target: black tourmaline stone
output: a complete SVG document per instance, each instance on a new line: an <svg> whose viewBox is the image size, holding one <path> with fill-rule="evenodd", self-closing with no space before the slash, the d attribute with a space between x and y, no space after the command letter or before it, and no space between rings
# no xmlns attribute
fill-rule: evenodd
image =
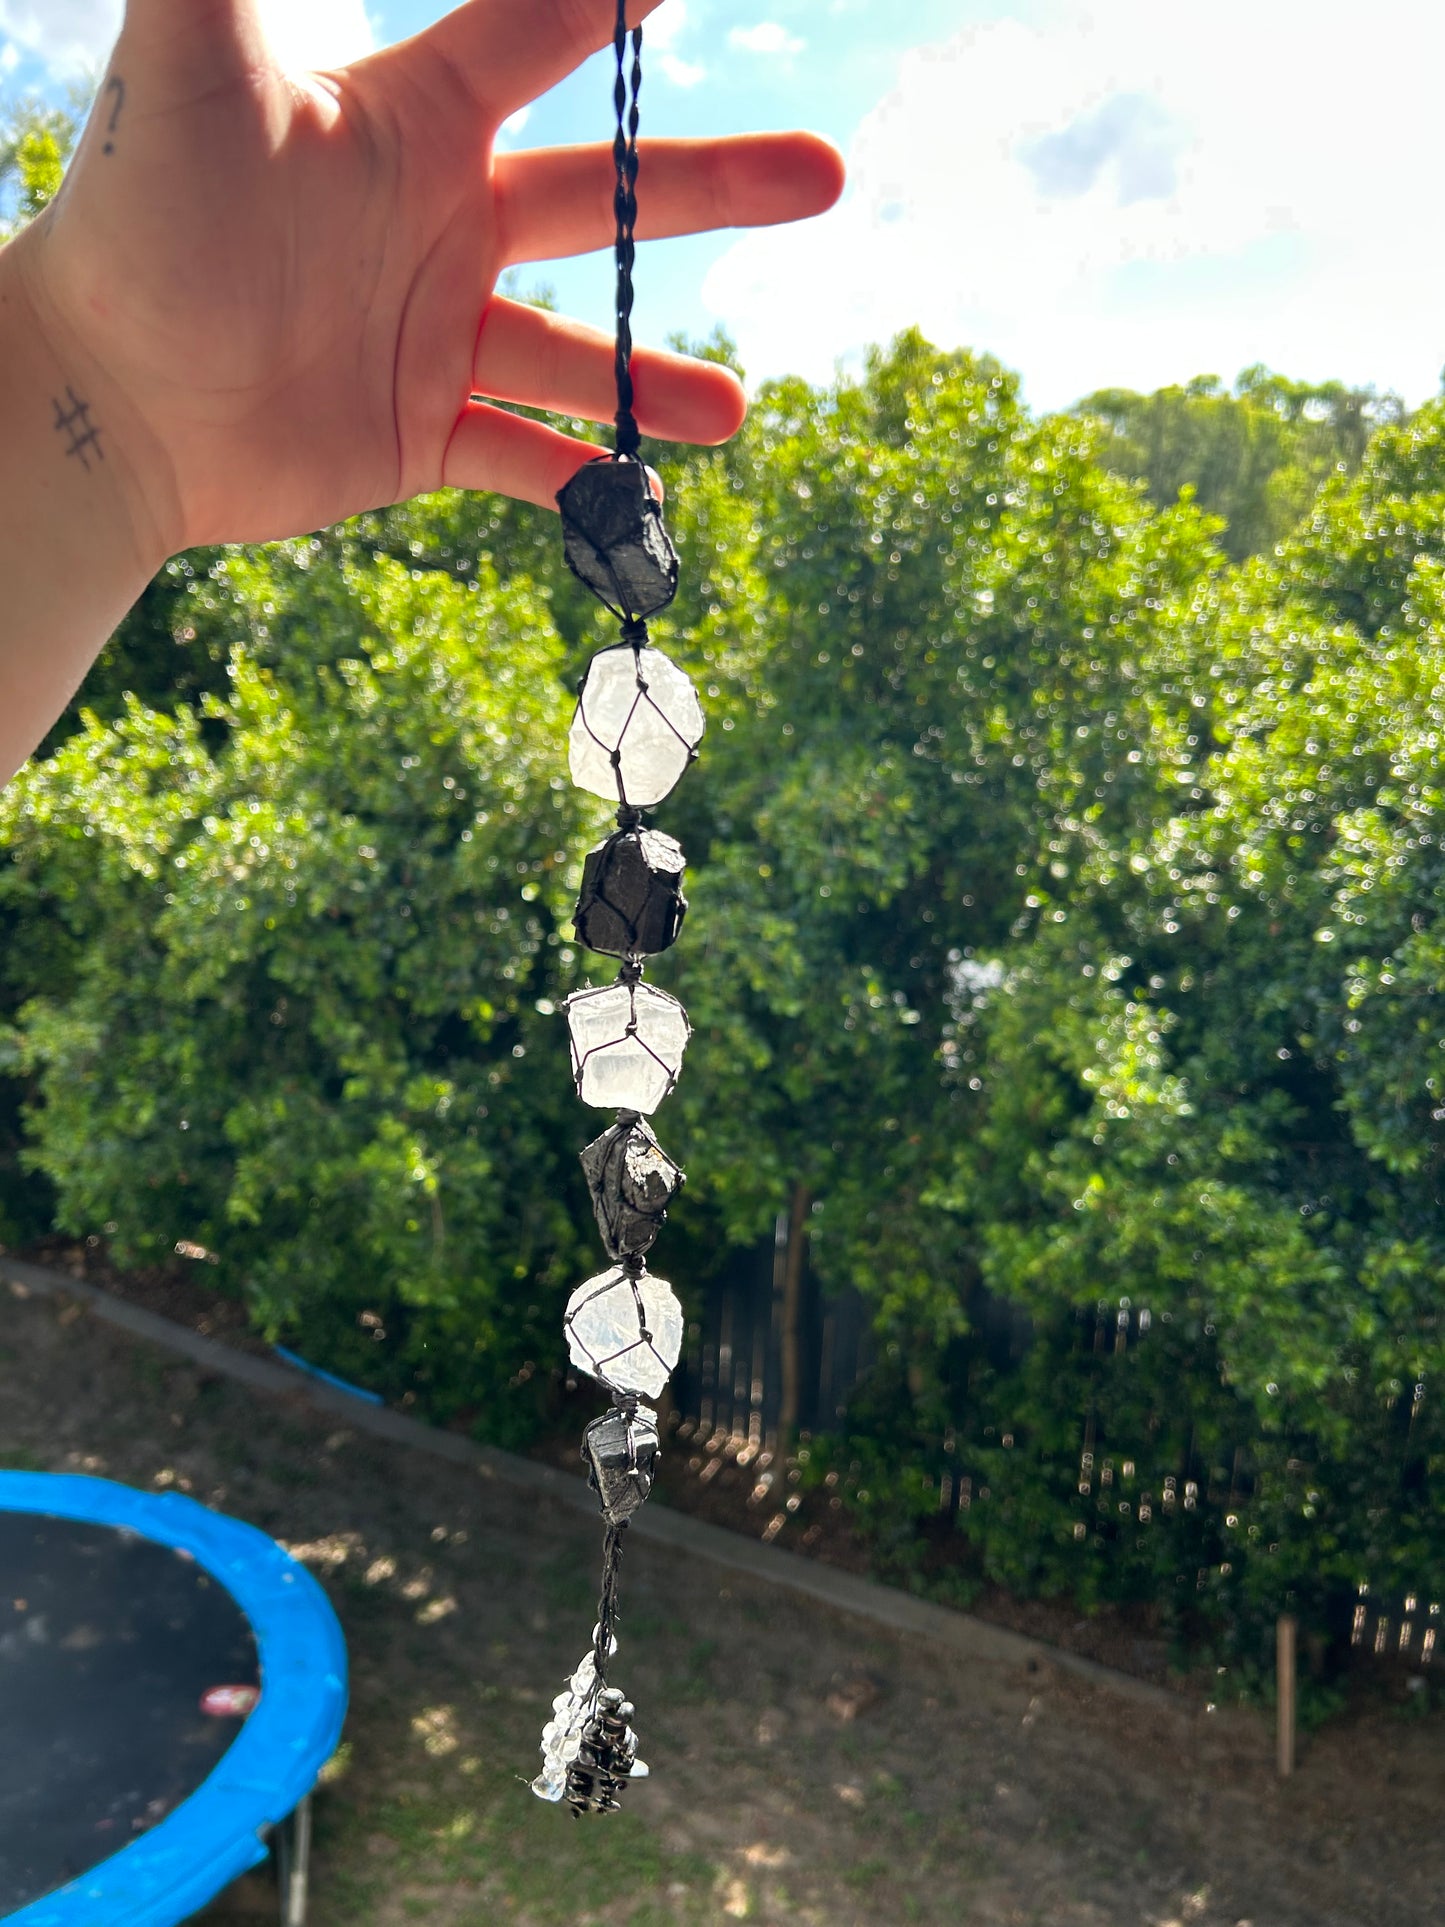
<svg viewBox="0 0 1445 1927"><path fill-rule="evenodd" d="M684 1181L683 1171L664 1153L646 1121L635 1114L624 1114L619 1121L585 1148L580 1155L604 1246L614 1263L648 1252L666 1216L667 1206Z"/></svg>
<svg viewBox="0 0 1445 1927"><path fill-rule="evenodd" d="M576 1814L610 1812L619 1810L618 1796L633 1774L642 1777L647 1769L636 1760L636 1737L630 1725L635 1710L618 1688L603 1688L599 1693L593 1714L584 1727L579 1750L568 1770L565 1797Z"/></svg>
<svg viewBox="0 0 1445 1927"><path fill-rule="evenodd" d="M671 947L680 932L687 904L681 888L685 864L682 850L673 838L653 829L620 830L587 854L574 920L577 939L592 951L623 957L657 955Z"/></svg>
<svg viewBox="0 0 1445 1927"><path fill-rule="evenodd" d="M640 1406L630 1413L616 1408L588 1423L581 1453L588 1466L588 1484L598 1494L602 1515L610 1525L619 1525L639 1510L651 1491L660 1448L656 1417L647 1406Z"/></svg>
<svg viewBox="0 0 1445 1927"><path fill-rule="evenodd" d="M629 622L642 621L666 607L675 597L678 581L678 560L644 466L636 461L604 457L583 466L556 496L562 520L566 560L575 575L619 617Z"/></svg>

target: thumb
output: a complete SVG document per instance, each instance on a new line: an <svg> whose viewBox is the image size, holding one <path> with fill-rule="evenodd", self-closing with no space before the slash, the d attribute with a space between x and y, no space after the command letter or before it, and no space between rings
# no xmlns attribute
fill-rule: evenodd
<svg viewBox="0 0 1445 1927"><path fill-rule="evenodd" d="M148 81L159 85L163 95L209 89L270 69L275 65L254 0L127 0L123 31L111 64L111 76L122 81L127 91ZM133 75L126 72L127 63L135 68Z"/></svg>

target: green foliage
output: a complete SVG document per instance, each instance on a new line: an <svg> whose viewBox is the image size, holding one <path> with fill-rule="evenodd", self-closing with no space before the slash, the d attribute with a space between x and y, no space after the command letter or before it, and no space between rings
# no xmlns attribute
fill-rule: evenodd
<svg viewBox="0 0 1445 1927"><path fill-rule="evenodd" d="M534 1078L527 1063L564 967L559 925L576 814L559 758L566 706L555 674L560 650L543 601L523 578L502 586L484 563L469 583L361 551L348 535L225 557L184 581L188 626L225 665L227 690L163 713L132 697L109 722L94 716L6 792L3 824L12 860L0 883L3 911L37 935L28 977L45 988L21 1007L10 1050L43 1094L38 1157L59 1195L63 1228L105 1231L122 1262L156 1258L182 1243L211 1250L270 1330L351 1331L353 1351L386 1331L375 1369L451 1401L495 1387L524 1368L546 1289L575 1249L570 1175L558 1171L566 1072Z"/></svg>
<svg viewBox="0 0 1445 1927"><path fill-rule="evenodd" d="M67 162L80 132L76 113L39 100L25 99L7 110L0 107L0 242L36 216L58 192ZM9 207L9 220L3 213Z"/></svg>
<svg viewBox="0 0 1445 1927"><path fill-rule="evenodd" d="M1263 374L1036 421L998 365L905 336L832 389L774 383L733 445L664 461L689 591L656 636L703 684L711 720L704 768L665 808L690 857L688 939L653 974L685 999L697 1031L662 1133L693 1171L663 1268L685 1282L806 1193L816 1270L872 1301L884 1362L811 1468L858 1463L854 1502L884 1561L914 1584L1152 1603L1180 1643L1256 1680L1284 1604L1330 1635L1363 1581L1385 1596L1445 1593L1440 1487L1442 986L1439 744L1445 700L1445 404L1363 435L1388 402ZM58 1221L136 1260L201 1246L265 1324L335 1365L516 1438L536 1421L562 1293L591 1255L558 1003L587 967L566 940L580 853L608 818L564 780L566 693L603 630L557 557L554 519L515 505L433 497L312 541L174 562L123 626L84 695L0 811L0 1045ZM1139 482L1115 471L1141 422L1160 438ZM1231 568L1219 537L1271 555Z"/></svg>
<svg viewBox="0 0 1445 1927"><path fill-rule="evenodd" d="M1071 419L1029 420L1010 376L969 356L937 356L915 335L875 359L864 382L819 394L796 382L765 391L741 452L746 474L678 494L699 504L702 551L732 557L741 531L751 547L742 564L711 562L698 602L719 612L686 642L688 654L714 665L722 729L708 743L708 781L681 792L674 812L697 865L693 899L708 942L679 949L677 984L701 1032L677 1104L697 1145L698 1187L738 1238L767 1226L799 1180L815 1195L814 1256L831 1282L855 1281L878 1300L883 1317L941 1340L957 1327L961 1306L949 1218L930 1203L940 1147L960 1129L960 1091L938 1073L952 972L966 951L1004 939L1026 903L1051 889L1058 824L1076 807L1123 821L1132 809L1133 766L1112 767L1115 691L1157 603L1214 561L1204 523L1186 511L1159 517L1093 460L1094 431Z"/></svg>
<svg viewBox="0 0 1445 1927"><path fill-rule="evenodd" d="M1372 430L1404 417L1399 397L1334 382L1300 384L1256 365L1240 373L1231 392L1214 375L1145 395L1122 389L1101 390L1079 403L1079 411L1102 420L1111 431L1105 458L1116 472L1145 482L1152 501L1170 506L1188 488L1204 509L1225 519L1224 546L1235 561L1273 549L1307 510L1320 484L1332 474L1357 470Z"/></svg>
<svg viewBox="0 0 1445 1927"><path fill-rule="evenodd" d="M1142 676L1152 711L1144 757L1162 777L1157 804L1085 855L1059 923L1035 915L998 954L993 980L960 1002L959 1027L975 1077L947 1196L973 1238L985 1287L1029 1311L1042 1335L1025 1368L1000 1385L988 1415L1014 1432L1033 1499L1059 1466L1063 1374L1034 1377L1059 1335L1061 1307L1151 1312L1151 1333L1131 1343L1126 1405L1116 1405L1117 1365L1093 1361L1080 1409L1093 1459L1070 1502L1079 1551L1053 1574L1078 1595L1169 1599L1171 1582L1225 1588L1207 1615L1258 1654L1271 1616L1289 1603L1334 1630L1360 1583L1389 1599L1445 1591L1445 1534L1439 1493L1445 1438L1434 1390L1445 1364L1445 1230L1440 1219L1445 1023L1438 749L1445 692L1445 605L1440 600L1443 408L1378 434L1355 481L1334 483L1275 565L1204 580L1157 623ZM994 1505L968 1521L989 1570L1013 1582L1040 1545L1047 1505L1012 1520L997 1477ZM1189 1532L1160 1531L1163 1480L1195 1477L1210 1518Z"/></svg>

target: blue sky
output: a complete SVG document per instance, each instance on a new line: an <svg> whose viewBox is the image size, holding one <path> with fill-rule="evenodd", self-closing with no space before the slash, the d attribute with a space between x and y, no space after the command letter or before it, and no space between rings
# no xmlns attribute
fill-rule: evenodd
<svg viewBox="0 0 1445 1927"><path fill-rule="evenodd" d="M1445 58L1445 12L1411 0L1376 0L1367 17L1335 0L1216 0L1206 13L1161 0L788 0L671 0L648 22L643 130L663 135L807 125L831 137L850 156L851 188L841 208L804 228L651 244L642 253L636 330L649 339L729 328L753 378L795 370L821 380L865 345L915 321L939 344L985 347L1019 370L1036 405L1059 406L1100 385L1146 387L1261 361L1296 376L1373 382L1417 401L1436 391L1445 357L1445 261L1433 214L1445 176L1445 117L1437 99ZM103 64L121 0L0 0L0 81L52 90L81 63ZM421 29L446 8L428 0L260 0L290 58L328 64ZM604 55L536 104L506 138L515 147L607 137L610 76ZM548 282L568 310L605 325L611 286L604 257L524 270L524 284Z"/></svg>

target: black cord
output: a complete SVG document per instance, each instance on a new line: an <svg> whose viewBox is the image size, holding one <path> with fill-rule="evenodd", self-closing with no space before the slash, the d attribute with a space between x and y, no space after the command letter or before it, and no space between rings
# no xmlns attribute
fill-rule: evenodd
<svg viewBox="0 0 1445 1927"><path fill-rule="evenodd" d="M641 64L642 26L632 29L632 60L630 76L630 101L626 57L627 47L626 0L619 0L614 38L617 72L614 93L618 125L612 150L616 172L614 207L616 219L616 343L615 366L618 406L616 417L615 449L618 457L636 456L641 435L633 413L634 396L631 372L634 244L638 163L637 139L639 123L638 97L642 75Z"/></svg>
<svg viewBox="0 0 1445 1927"><path fill-rule="evenodd" d="M619 1615L619 1592L620 1570L626 1521L609 1527L604 1539L603 1582L598 1608L598 1621L593 1654L597 1692L607 1685L607 1671Z"/></svg>

